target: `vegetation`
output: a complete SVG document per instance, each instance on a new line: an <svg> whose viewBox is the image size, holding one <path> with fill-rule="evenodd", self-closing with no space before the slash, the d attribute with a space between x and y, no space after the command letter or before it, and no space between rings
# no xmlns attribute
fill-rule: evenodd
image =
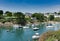
<svg viewBox="0 0 60 41"><path fill-rule="evenodd" d="M56 40L60 41L60 30L56 31L49 31L45 33L40 37L39 41L56 41Z"/></svg>
<svg viewBox="0 0 60 41"><path fill-rule="evenodd" d="M49 18L47 18L51 21L54 20L54 15L49 15Z"/></svg>
<svg viewBox="0 0 60 41"><path fill-rule="evenodd" d="M60 18L59 17L55 17L57 18L54 18L54 21L60 22Z"/></svg>
<svg viewBox="0 0 60 41"><path fill-rule="evenodd" d="M11 20L14 24L15 23L23 25L26 25L24 24L29 23L42 22L46 22L47 20L52 21L60 21L60 18L58 17L55 18L54 15L50 15L50 13L45 13L50 16L46 17L48 16L46 16L42 13L34 13L30 15L32 16L27 16L27 15L21 12L13 12L15 13L8 11L7 10L4 14L3 10L0 10L0 22L11 22ZM58 12L54 12L56 15L60 15L60 12L56 13Z"/></svg>
<svg viewBox="0 0 60 41"><path fill-rule="evenodd" d="M21 12L17 12L15 13L14 14L15 18L16 17L17 24L25 25L26 21L25 19L25 15Z"/></svg>
<svg viewBox="0 0 60 41"><path fill-rule="evenodd" d="M35 13L31 15L33 16L31 17L34 17L41 22L45 21L44 20L44 14L39 13Z"/></svg>
<svg viewBox="0 0 60 41"><path fill-rule="evenodd" d="M0 10L0 16L3 16L3 10Z"/></svg>
<svg viewBox="0 0 60 41"><path fill-rule="evenodd" d="M12 16L12 12L8 11L7 12L6 10L5 15L11 17Z"/></svg>
<svg viewBox="0 0 60 41"><path fill-rule="evenodd" d="M60 15L60 12L58 12L58 15Z"/></svg>
<svg viewBox="0 0 60 41"><path fill-rule="evenodd" d="M53 31L51 35L45 40L47 41L52 41L56 40L60 41L60 30L56 31Z"/></svg>

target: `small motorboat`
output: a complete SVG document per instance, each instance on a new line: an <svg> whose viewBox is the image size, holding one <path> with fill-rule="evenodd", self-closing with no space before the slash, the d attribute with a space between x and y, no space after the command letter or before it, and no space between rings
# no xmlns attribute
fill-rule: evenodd
<svg viewBox="0 0 60 41"><path fill-rule="evenodd" d="M35 31L39 30L39 28L35 27L32 29Z"/></svg>
<svg viewBox="0 0 60 41"><path fill-rule="evenodd" d="M28 26L24 26L23 28L30 28Z"/></svg>
<svg viewBox="0 0 60 41"><path fill-rule="evenodd" d="M34 25L36 24L32 24L32 27L36 26Z"/></svg>
<svg viewBox="0 0 60 41"><path fill-rule="evenodd" d="M53 24L47 24L46 28L47 27L48 28L53 27Z"/></svg>
<svg viewBox="0 0 60 41"><path fill-rule="evenodd" d="M24 28L20 25L15 25L17 24L13 25L13 26L15 29L22 28Z"/></svg>
<svg viewBox="0 0 60 41"><path fill-rule="evenodd" d="M6 30L6 32L9 32L9 30Z"/></svg>
<svg viewBox="0 0 60 41"><path fill-rule="evenodd" d="M40 35L39 37L39 33L34 33L36 34L32 36L32 39L39 39Z"/></svg>
<svg viewBox="0 0 60 41"><path fill-rule="evenodd" d="M53 25L48 25L45 27L50 28L48 27L53 27Z"/></svg>
<svg viewBox="0 0 60 41"><path fill-rule="evenodd" d="M19 28L23 28L23 26L19 26Z"/></svg>
<svg viewBox="0 0 60 41"><path fill-rule="evenodd" d="M14 26L13 24L13 27L17 27L18 29L19 25L15 24Z"/></svg>

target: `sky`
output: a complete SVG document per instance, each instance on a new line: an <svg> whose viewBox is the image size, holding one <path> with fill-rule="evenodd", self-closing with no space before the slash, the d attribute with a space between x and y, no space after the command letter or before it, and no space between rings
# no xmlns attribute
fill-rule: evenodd
<svg viewBox="0 0 60 41"><path fill-rule="evenodd" d="M44 13L49 12L59 12L60 10L60 0L0 0L0 10L6 11L17 12L30 12L31 13L40 12Z"/></svg>

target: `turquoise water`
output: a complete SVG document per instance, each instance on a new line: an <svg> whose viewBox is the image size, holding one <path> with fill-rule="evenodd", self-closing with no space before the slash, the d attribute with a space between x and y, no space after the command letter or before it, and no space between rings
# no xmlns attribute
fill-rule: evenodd
<svg viewBox="0 0 60 41"><path fill-rule="evenodd" d="M41 25L36 26L40 28L38 31L32 31L34 30L30 27L32 26L28 26L31 28L21 29L23 28L19 29L13 29L13 27L8 28L7 26L7 28L3 27L0 28L0 41L32 41L32 36L37 32L41 35L41 34L50 30L56 30L60 29L60 24L55 24L53 28L45 28L47 27L43 24L39 24ZM9 30L9 32L6 31Z"/></svg>

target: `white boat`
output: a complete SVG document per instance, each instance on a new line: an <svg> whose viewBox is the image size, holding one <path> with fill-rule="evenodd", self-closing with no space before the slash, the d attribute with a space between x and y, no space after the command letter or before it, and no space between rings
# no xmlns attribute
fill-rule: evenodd
<svg viewBox="0 0 60 41"><path fill-rule="evenodd" d="M35 27L32 29L35 31L40 29L36 27Z"/></svg>
<svg viewBox="0 0 60 41"><path fill-rule="evenodd" d="M36 24L32 24L32 27L36 26L34 25Z"/></svg>
<svg viewBox="0 0 60 41"><path fill-rule="evenodd" d="M24 26L23 28L30 28L28 26Z"/></svg>
<svg viewBox="0 0 60 41"><path fill-rule="evenodd" d="M48 28L53 27L54 27L53 24L48 24L46 27Z"/></svg>
<svg viewBox="0 0 60 41"><path fill-rule="evenodd" d="M23 28L23 26L19 25L19 28Z"/></svg>
<svg viewBox="0 0 60 41"><path fill-rule="evenodd" d="M16 29L19 28L22 28L22 26L18 25L15 24L15 25L12 26Z"/></svg>
<svg viewBox="0 0 60 41"><path fill-rule="evenodd" d="M13 25L13 27L17 27L18 29L19 25L15 25L17 24Z"/></svg>
<svg viewBox="0 0 60 41"><path fill-rule="evenodd" d="M31 37L33 38L31 39L39 39L40 35L39 37L39 33L37 33Z"/></svg>
<svg viewBox="0 0 60 41"><path fill-rule="evenodd" d="M5 30L8 32L9 32L9 30Z"/></svg>
<svg viewBox="0 0 60 41"><path fill-rule="evenodd" d="M54 26L45 26L48 28L52 27Z"/></svg>

